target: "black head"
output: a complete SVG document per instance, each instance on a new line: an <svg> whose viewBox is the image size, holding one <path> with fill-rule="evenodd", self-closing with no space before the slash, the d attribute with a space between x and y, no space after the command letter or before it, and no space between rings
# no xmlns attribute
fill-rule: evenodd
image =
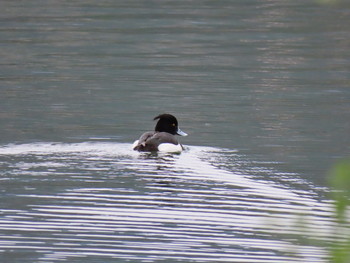
<svg viewBox="0 0 350 263"><path fill-rule="evenodd" d="M181 131L178 127L178 122L176 118L173 115L169 114L162 114L157 116L153 119L155 120L159 119L156 125L155 130L157 132L166 132L175 135L186 136L187 134Z"/></svg>

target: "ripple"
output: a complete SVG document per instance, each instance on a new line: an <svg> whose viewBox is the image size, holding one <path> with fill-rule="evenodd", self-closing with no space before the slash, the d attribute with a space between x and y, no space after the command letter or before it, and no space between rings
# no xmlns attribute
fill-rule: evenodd
<svg viewBox="0 0 350 263"><path fill-rule="evenodd" d="M331 240L334 223L331 218L332 206L328 203L322 203L313 198L315 193L295 188L295 181L289 185L278 182L254 179L240 170L228 169L226 164L234 154L236 158L241 158L236 151L207 147L190 146L181 155L135 153L128 144L95 141L75 144L53 143L13 144L0 147L0 156L7 171L3 174L10 185L4 195L8 206L16 209L3 209L1 221L1 250L29 251L35 254L39 262L81 259L88 256L97 258L135 260L149 262L160 260L186 260L190 257L192 262L306 262L323 262L327 256L325 248L302 241L307 235L324 242ZM23 183L27 184L27 188L20 188ZM217 167L217 159L223 166Z"/></svg>

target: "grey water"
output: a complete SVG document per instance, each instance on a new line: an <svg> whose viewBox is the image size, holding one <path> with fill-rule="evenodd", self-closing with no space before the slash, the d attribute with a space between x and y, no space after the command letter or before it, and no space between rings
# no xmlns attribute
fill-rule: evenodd
<svg viewBox="0 0 350 263"><path fill-rule="evenodd" d="M346 0L284 1L279 0L217 1L55 1L1 1L0 22L0 262L325 262L329 260L328 247L336 237L332 202L328 199L329 188L327 182L328 171L338 160L348 157L350 152L350 41L350 5ZM154 128L153 117L164 112L172 113L178 118L181 129L188 133L188 137L179 138L186 148L181 154L151 154L132 151L131 144L143 132Z"/></svg>

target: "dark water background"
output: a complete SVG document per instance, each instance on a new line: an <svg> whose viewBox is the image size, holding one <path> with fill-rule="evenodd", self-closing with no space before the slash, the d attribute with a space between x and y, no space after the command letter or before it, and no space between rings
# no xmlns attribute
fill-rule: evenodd
<svg viewBox="0 0 350 263"><path fill-rule="evenodd" d="M327 258L327 243L333 235L331 209L327 200L327 170L339 159L349 156L350 148L350 4L346 1L259 1L34 1L2 1L0 19L0 141L1 189L0 250L2 262L306 262L325 262ZM130 145L143 131L153 129L152 117L164 112L174 113L178 118L181 128L190 135L181 139L188 149L180 155L140 155L131 151ZM305 216L313 223L304 227L299 223ZM310 236L315 236L318 242L304 241Z"/></svg>

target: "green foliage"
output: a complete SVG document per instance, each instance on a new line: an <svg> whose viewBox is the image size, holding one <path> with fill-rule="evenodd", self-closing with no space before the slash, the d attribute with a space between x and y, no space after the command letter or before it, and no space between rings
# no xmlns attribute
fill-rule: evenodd
<svg viewBox="0 0 350 263"><path fill-rule="evenodd" d="M330 178L330 185L333 189L332 194L332 199L334 200L335 208L335 218L337 223L334 232L335 237L344 236L344 238L337 238L333 243L330 248L330 252L331 262L336 263L350 263L350 234L349 227L348 208L350 204L350 160L344 160L335 165L331 171Z"/></svg>

